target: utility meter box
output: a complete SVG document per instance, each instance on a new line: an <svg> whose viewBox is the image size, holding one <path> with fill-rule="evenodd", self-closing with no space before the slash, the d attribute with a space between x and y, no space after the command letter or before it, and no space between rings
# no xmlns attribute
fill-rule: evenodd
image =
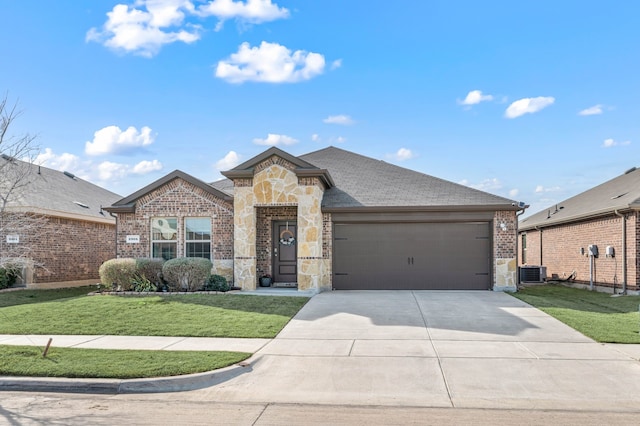
<svg viewBox="0 0 640 426"><path fill-rule="evenodd" d="M598 246L594 244L588 246L588 252L589 256L598 257Z"/></svg>
<svg viewBox="0 0 640 426"><path fill-rule="evenodd" d="M614 257L615 255L615 251L613 246L607 246L605 251L606 257Z"/></svg>

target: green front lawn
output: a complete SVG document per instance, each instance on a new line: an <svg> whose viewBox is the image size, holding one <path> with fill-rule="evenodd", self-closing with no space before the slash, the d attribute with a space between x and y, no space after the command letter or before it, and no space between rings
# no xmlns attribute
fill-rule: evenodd
<svg viewBox="0 0 640 426"><path fill-rule="evenodd" d="M198 294L163 296L87 296L95 287L49 290L21 290L0 293L0 334L77 335L127 335L265 338L273 338L304 305L309 298L220 294ZM214 351L159 351L84 349L51 347L46 357L42 356L44 347L16 346L0 346L0 375L81 378L115 378L122 379L181 375L209 371L235 364L252 355L247 353Z"/></svg>
<svg viewBox="0 0 640 426"><path fill-rule="evenodd" d="M627 296L613 297L609 294L565 287L560 285L544 285L527 287L511 295L547 313L587 336L599 342L608 343L640 343L640 317L639 312L640 296Z"/></svg>
<svg viewBox="0 0 640 426"><path fill-rule="evenodd" d="M306 303L309 298L220 294L195 294L164 296L87 296L88 288L83 289L18 291L0 293L0 334L79 335L134 335L204 337L273 338Z"/></svg>
<svg viewBox="0 0 640 426"><path fill-rule="evenodd" d="M143 351L61 348L51 347L46 357L42 356L43 348L28 346L0 346L0 376L64 377L69 378L105 378L124 379L173 376L210 371L232 365L248 358L252 354L236 352L174 351Z"/></svg>

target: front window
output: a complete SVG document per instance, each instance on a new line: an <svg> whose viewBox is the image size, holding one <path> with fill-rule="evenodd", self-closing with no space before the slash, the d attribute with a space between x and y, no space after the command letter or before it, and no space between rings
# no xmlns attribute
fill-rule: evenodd
<svg viewBox="0 0 640 426"><path fill-rule="evenodd" d="M162 258L166 260L172 259L177 257L177 218L153 218L151 227L152 231L151 239L152 245L152 257L157 258Z"/></svg>
<svg viewBox="0 0 640 426"><path fill-rule="evenodd" d="M208 259L211 259L211 220L208 218L185 218L185 257L200 257Z"/></svg>

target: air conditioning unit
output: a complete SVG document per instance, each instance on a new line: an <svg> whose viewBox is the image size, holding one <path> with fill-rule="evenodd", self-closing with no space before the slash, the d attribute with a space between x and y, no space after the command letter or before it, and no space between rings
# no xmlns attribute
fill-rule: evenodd
<svg viewBox="0 0 640 426"><path fill-rule="evenodd" d="M540 283L545 281L547 277L546 274L546 267L542 266L521 266L519 272L520 278L520 282L536 282Z"/></svg>

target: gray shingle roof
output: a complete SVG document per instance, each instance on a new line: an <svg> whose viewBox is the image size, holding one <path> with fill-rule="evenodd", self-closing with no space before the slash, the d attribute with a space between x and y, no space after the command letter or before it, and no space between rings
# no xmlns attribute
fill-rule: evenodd
<svg viewBox="0 0 640 426"><path fill-rule="evenodd" d="M108 213L101 210L101 206L106 207L118 200L121 196L96 185L67 173L17 160L9 162L4 158L0 157L3 173L2 179L6 179L10 172L8 168L18 167L25 170L29 167L31 174L31 180L26 188L20 192L20 197L11 199L8 208L23 208L31 211L41 209L68 214L87 216L87 218L113 219ZM0 185L6 185L7 181L0 180Z"/></svg>
<svg viewBox="0 0 640 426"><path fill-rule="evenodd" d="M327 190L324 195L323 208L394 207L493 207L510 208L515 201L481 191L428 175L334 147L330 147L300 156L300 158L320 168L328 169L336 186Z"/></svg>
<svg viewBox="0 0 640 426"><path fill-rule="evenodd" d="M574 221L606 214L610 214L617 210L627 210L640 207L640 169L634 168L624 174L552 206L536 213L520 221L520 230L524 230Z"/></svg>

